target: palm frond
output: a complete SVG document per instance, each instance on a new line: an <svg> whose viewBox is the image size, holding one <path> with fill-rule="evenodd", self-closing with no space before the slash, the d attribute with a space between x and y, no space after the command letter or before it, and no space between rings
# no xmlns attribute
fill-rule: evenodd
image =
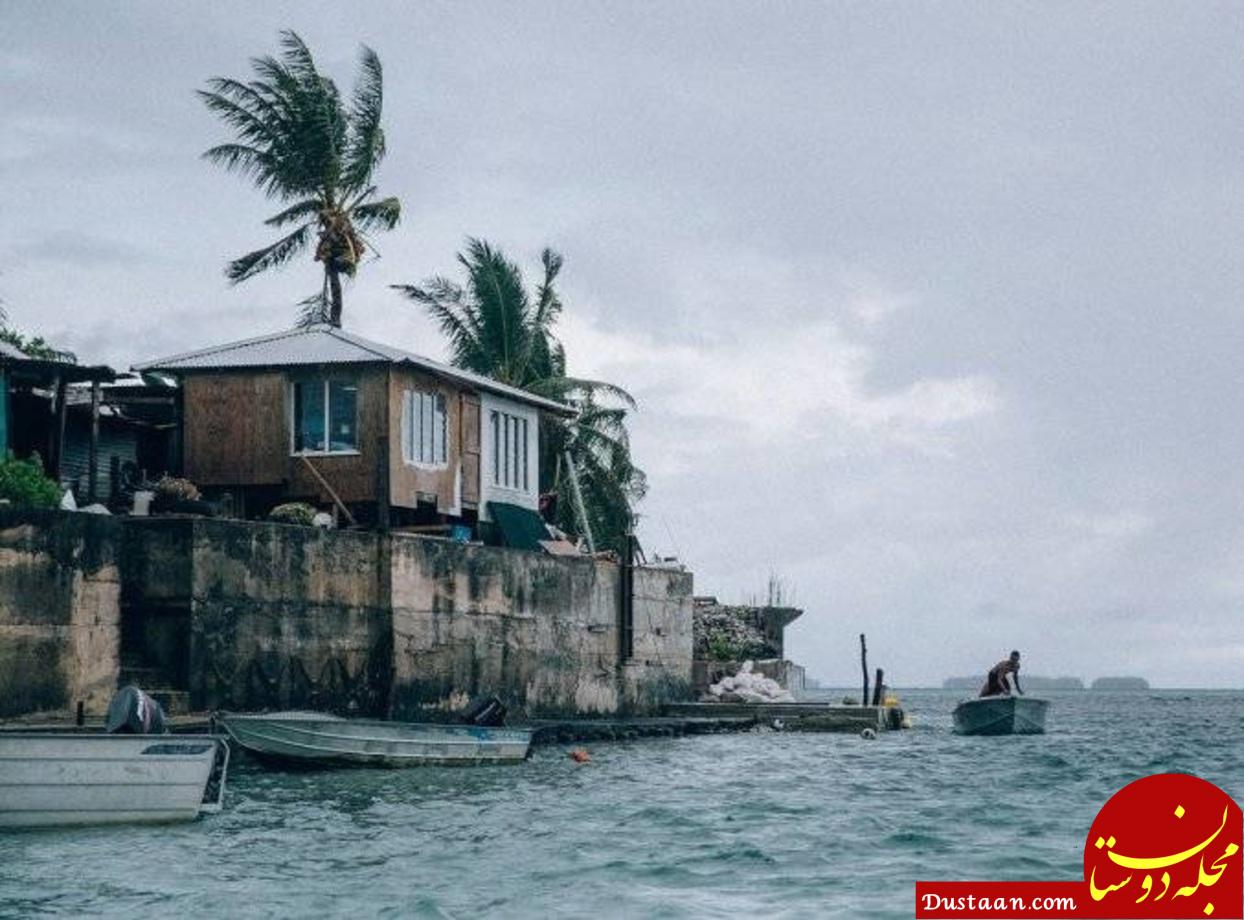
<svg viewBox="0 0 1244 920"><path fill-rule="evenodd" d="M487 356L488 369L471 368L491 375L502 382L521 387L527 383L532 339L530 304L518 266L485 241L469 237L466 255L459 257L468 274L468 285L482 334L479 344L481 353Z"/></svg>
<svg viewBox="0 0 1244 920"><path fill-rule="evenodd" d="M360 74L353 90L350 109L350 135L345 156L344 186L351 189L366 187L375 168L385 154L385 137L381 124L383 101L383 72L379 58L371 48L363 46L360 53Z"/></svg>
<svg viewBox="0 0 1244 920"><path fill-rule="evenodd" d="M481 332L476 315L464 302L465 292L462 287L440 276L426 280L424 286L406 285L393 285L394 289L398 290L410 299L424 306L449 340L454 364L471 370L479 367L486 356L482 354L478 344Z"/></svg>
<svg viewBox="0 0 1244 920"><path fill-rule="evenodd" d="M230 262L226 270L226 275L231 282L236 284L261 272L285 264L307 245L311 236L312 224L306 224L270 246L249 253Z"/></svg>
<svg viewBox="0 0 1244 920"><path fill-rule="evenodd" d="M303 81L318 80L320 76L316 68L312 54L306 44L296 32L286 29L279 32L279 42L283 50L282 57L289 72L299 80Z"/></svg>
<svg viewBox="0 0 1244 920"><path fill-rule="evenodd" d="M561 375L540 381L541 394L563 401L570 399L578 402L595 399L602 395L618 400L631 410L637 410L638 406L633 396L623 388L610 382Z"/></svg>
<svg viewBox="0 0 1244 920"><path fill-rule="evenodd" d="M546 331L555 320L562 308L562 304L556 293L553 285L563 266L563 257L548 247L542 251L541 260L544 271L544 278L537 288L536 327Z"/></svg>
<svg viewBox="0 0 1244 920"><path fill-rule="evenodd" d="M297 305L300 309L299 317L297 323L300 328L327 323L330 315L330 304L327 290L325 286L319 292L303 299Z"/></svg>
<svg viewBox="0 0 1244 920"><path fill-rule="evenodd" d="M350 216L360 230L369 231L378 227L385 230L391 230L399 223L401 215L401 207L400 202L395 196L386 198L357 205L350 211Z"/></svg>
<svg viewBox="0 0 1244 920"><path fill-rule="evenodd" d="M197 94L206 107L235 129L241 139L252 142L260 142L273 139L277 127L280 123L281 113L250 86L225 78L212 78L207 82L213 91L197 90Z"/></svg>
<svg viewBox="0 0 1244 920"><path fill-rule="evenodd" d="M271 155L265 151L250 145L233 143L227 143L212 147L203 153L203 158L223 167L228 171L235 172L249 179L270 197L282 196L283 184L279 174L279 166Z"/></svg>
<svg viewBox="0 0 1244 920"><path fill-rule="evenodd" d="M268 226L279 227L295 221L312 217L318 214L324 205L319 199L311 198L296 203L267 219L263 222Z"/></svg>

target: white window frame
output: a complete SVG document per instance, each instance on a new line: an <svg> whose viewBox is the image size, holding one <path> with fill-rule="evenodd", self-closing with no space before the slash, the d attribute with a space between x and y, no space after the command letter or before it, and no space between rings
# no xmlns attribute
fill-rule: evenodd
<svg viewBox="0 0 1244 920"><path fill-rule="evenodd" d="M357 380L346 377L330 375L320 375L295 379L288 382L288 420L289 448L291 456L323 457L330 456L357 456L361 454L358 446L359 436L359 388ZM296 389L299 384L304 386L320 382L323 389L324 432L327 449L296 449L298 423ZM350 385L355 387L354 447L342 450L332 450L330 387L333 383Z"/></svg>
<svg viewBox="0 0 1244 920"><path fill-rule="evenodd" d="M449 400L441 390L408 387L403 390L400 431L403 462L408 466L422 469L437 470L447 469L449 464ZM430 431L432 457L430 461L421 459L416 451L415 414L416 400L419 400L420 409L419 416L420 425L418 439L420 448L423 442L422 407L424 398L429 398L432 405L432 418ZM441 424L440 436L441 458L436 457L437 432L435 428L438 403L440 408Z"/></svg>
<svg viewBox="0 0 1244 920"><path fill-rule="evenodd" d="M491 463L488 472L491 476L490 484L493 489L530 495L535 492L536 484L532 482L533 465L532 460L531 429L532 421L527 414L509 412L499 406L488 410L485 435L489 438Z"/></svg>
<svg viewBox="0 0 1244 920"><path fill-rule="evenodd" d="M531 405L484 392L481 396L479 419L480 453L480 499L481 518L488 519L487 504L491 501L503 502L538 510L540 474L539 435L539 411ZM505 419L510 418L511 442L510 458L518 457L521 465L522 451L515 454L513 448L516 430L520 440L526 444L527 481L524 489L520 468L517 482L513 477L507 487L505 472ZM498 438L494 438L492 418L496 411L499 425ZM497 478L494 473L499 467L501 475ZM498 453L498 441L502 449Z"/></svg>

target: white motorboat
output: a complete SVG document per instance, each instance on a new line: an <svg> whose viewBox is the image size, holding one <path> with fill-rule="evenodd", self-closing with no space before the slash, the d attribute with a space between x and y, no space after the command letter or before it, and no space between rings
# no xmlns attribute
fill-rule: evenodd
<svg viewBox="0 0 1244 920"><path fill-rule="evenodd" d="M1027 696L1005 695L994 695L967 700L957 705L953 714L955 729L959 734L972 735L1040 734L1045 732L1045 722L1049 704L1047 700Z"/></svg>
<svg viewBox="0 0 1244 920"><path fill-rule="evenodd" d="M526 758L533 735L529 729L484 727L468 725L410 723L347 719L313 712L278 712L266 714L219 713L215 720L239 745L262 759L311 766L380 766L459 765L518 762Z"/></svg>
<svg viewBox="0 0 1244 920"><path fill-rule="evenodd" d="M207 735L157 735L0 732L0 827L68 826L138 822L143 823L190 821L203 812L218 811L222 803L229 750L223 740ZM218 781L209 795L208 787L218 755L221 759Z"/></svg>

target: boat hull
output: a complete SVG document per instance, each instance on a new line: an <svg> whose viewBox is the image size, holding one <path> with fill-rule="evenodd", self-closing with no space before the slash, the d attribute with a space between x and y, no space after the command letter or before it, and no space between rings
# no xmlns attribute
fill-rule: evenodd
<svg viewBox="0 0 1244 920"><path fill-rule="evenodd" d="M261 715L244 715L221 713L216 720L238 744L261 759L287 764L311 766L368 766L401 767L432 765L465 765L520 762L528 756L532 732L522 729L355 720L310 713L277 713Z"/></svg>
<svg viewBox="0 0 1244 920"><path fill-rule="evenodd" d="M1049 704L1046 700L1022 696L993 696L978 698L960 703L954 710L954 725L957 733L967 735L990 735L1039 734L1044 733Z"/></svg>
<svg viewBox="0 0 1244 920"><path fill-rule="evenodd" d="M203 798L222 742L209 736L0 733L0 827L47 827L129 823L163 823L193 820L205 809Z"/></svg>

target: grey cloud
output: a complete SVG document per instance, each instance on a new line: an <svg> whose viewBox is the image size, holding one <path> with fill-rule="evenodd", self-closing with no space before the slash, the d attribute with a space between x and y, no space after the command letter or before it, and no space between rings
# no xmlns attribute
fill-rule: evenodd
<svg viewBox="0 0 1244 920"><path fill-rule="evenodd" d="M131 265L144 260L145 254L139 247L123 240L116 240L72 230L59 230L35 240L14 245L11 249L19 259L31 262L53 262L69 266L93 268L98 267Z"/></svg>

